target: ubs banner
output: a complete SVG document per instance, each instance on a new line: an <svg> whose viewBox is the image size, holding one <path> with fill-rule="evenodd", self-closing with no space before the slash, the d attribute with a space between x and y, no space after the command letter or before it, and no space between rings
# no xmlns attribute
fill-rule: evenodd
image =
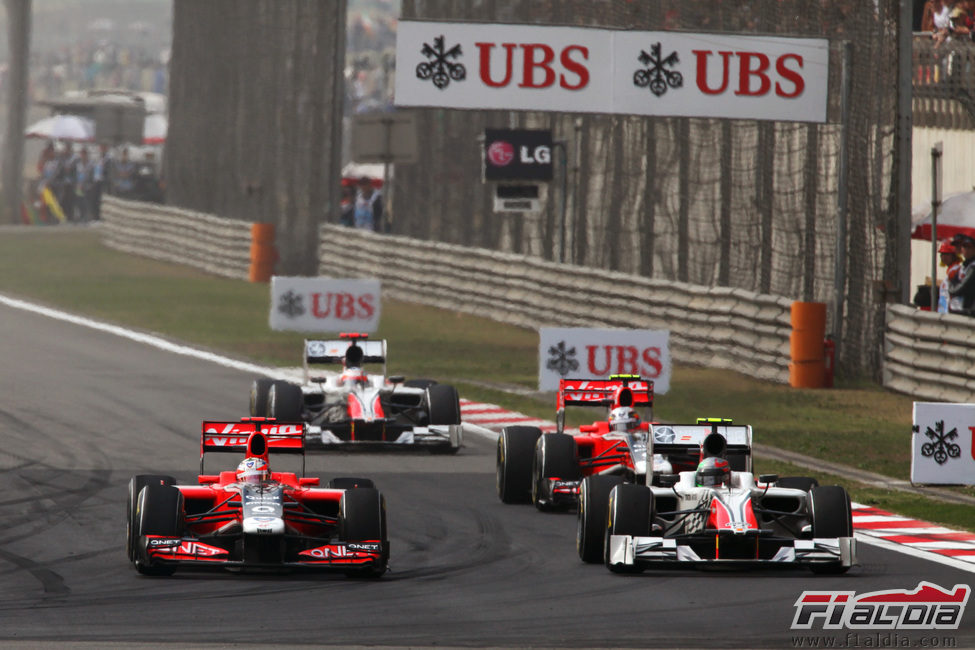
<svg viewBox="0 0 975 650"><path fill-rule="evenodd" d="M642 32L572 27L400 21L397 36L395 97L397 105L481 109L530 110L826 122L829 50L828 39L672 32Z"/></svg>
<svg viewBox="0 0 975 650"><path fill-rule="evenodd" d="M975 484L975 414L975 404L928 403L914 402L913 421L911 482L924 484Z"/></svg>
<svg viewBox="0 0 975 650"><path fill-rule="evenodd" d="M376 279L345 279L274 276L271 280L270 328L274 330L309 332L375 332L378 328L380 316L380 281Z"/></svg>
<svg viewBox="0 0 975 650"><path fill-rule="evenodd" d="M644 378L654 380L654 394L663 394L668 391L671 372L671 360L669 350L669 331L573 328L540 328L539 369L539 390L558 390L559 378L599 379L615 374L637 374Z"/></svg>

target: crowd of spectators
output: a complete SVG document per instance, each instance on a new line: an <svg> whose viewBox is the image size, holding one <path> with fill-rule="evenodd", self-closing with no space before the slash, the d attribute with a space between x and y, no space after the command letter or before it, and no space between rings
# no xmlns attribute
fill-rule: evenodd
<svg viewBox="0 0 975 650"><path fill-rule="evenodd" d="M950 40L971 41L975 32L975 0L927 0L924 4L921 21L921 31L931 33L936 45L942 44Z"/></svg>
<svg viewBox="0 0 975 650"><path fill-rule="evenodd" d="M105 88L116 88L134 91L147 91L165 94L168 82L168 50L156 51L133 46L125 47L105 41L79 43L36 55L32 59L30 69L30 83L31 101L36 102L64 95L66 91Z"/></svg>
<svg viewBox="0 0 975 650"><path fill-rule="evenodd" d="M968 234L960 233L947 240L941 242L938 249L941 265L946 268L945 278L934 288L936 308L939 313L952 313L970 316L975 316L975 239ZM914 298L915 305L924 310L931 310L932 287L928 284L920 286Z"/></svg>

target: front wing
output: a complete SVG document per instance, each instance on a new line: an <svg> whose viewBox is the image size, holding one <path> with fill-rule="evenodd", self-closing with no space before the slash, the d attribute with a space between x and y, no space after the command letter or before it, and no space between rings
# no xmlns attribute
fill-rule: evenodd
<svg viewBox="0 0 975 650"><path fill-rule="evenodd" d="M306 446L313 446L318 449L332 449L367 448L374 447L386 449L423 449L438 448L456 450L462 446L463 438L463 425L405 426L378 421L368 422L348 421L340 423L329 423L321 426L309 425L306 437Z"/></svg>
<svg viewBox="0 0 975 650"><path fill-rule="evenodd" d="M294 559L272 563L253 563L234 558L228 550L193 537L172 537L149 535L142 538L147 558L154 564L167 564L207 566L230 568L299 568L345 570L369 567L382 562L389 554L389 543L377 541L349 542L334 541L299 552Z"/></svg>
<svg viewBox="0 0 975 650"><path fill-rule="evenodd" d="M688 565L719 564L782 565L840 564L843 568L856 565L856 540L852 537L800 539L779 538L775 539L764 538L760 540L758 536L730 536L715 534L701 534L693 536L667 537L634 537L626 535L612 535L608 541L607 564L621 566ZM770 543L776 545L769 552L742 553L741 549L750 547L753 542L757 550L760 542L767 547ZM721 549L722 539L729 551L722 555ZM708 552L701 552L705 543Z"/></svg>

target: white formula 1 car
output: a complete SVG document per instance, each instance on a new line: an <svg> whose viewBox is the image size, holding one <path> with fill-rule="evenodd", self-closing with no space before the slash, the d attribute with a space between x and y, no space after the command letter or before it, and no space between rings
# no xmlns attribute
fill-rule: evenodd
<svg viewBox="0 0 975 650"><path fill-rule="evenodd" d="M463 435L458 394L452 386L425 379L405 380L401 376L386 377L386 340L368 340L366 334L342 334L340 340L306 340L304 346L304 379L300 385L284 381L261 378L253 381L250 398L250 412L253 417L270 417L282 421L301 421L308 424L306 445L327 449L375 447L425 449L435 453L456 453L462 444ZM341 365L342 373L313 372L322 365ZM382 373L368 373L362 368L368 364L382 364Z"/></svg>
<svg viewBox="0 0 975 650"><path fill-rule="evenodd" d="M814 479L763 475L756 482L751 471L733 471L724 456L729 438L740 437L748 427L711 424L701 446L701 462L697 470L659 478L660 485L621 484L613 488L609 496L604 542L606 567L617 573L636 572L659 565L805 565L816 573L844 573L857 562L849 494L840 486L819 486ZM652 425L650 441L700 437L705 425ZM580 543L585 530L580 518Z"/></svg>

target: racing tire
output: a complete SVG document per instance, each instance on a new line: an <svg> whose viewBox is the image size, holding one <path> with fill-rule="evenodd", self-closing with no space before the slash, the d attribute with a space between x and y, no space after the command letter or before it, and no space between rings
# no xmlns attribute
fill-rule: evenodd
<svg viewBox="0 0 975 650"><path fill-rule="evenodd" d="M813 488L818 486L819 484L817 479L809 477L782 477L776 481L775 486L777 487L793 489L797 489L808 492Z"/></svg>
<svg viewBox="0 0 975 650"><path fill-rule="evenodd" d="M434 425L461 425L461 414L458 393L454 387L444 384L434 384L426 388L426 397L429 415L429 424Z"/></svg>
<svg viewBox="0 0 975 650"><path fill-rule="evenodd" d="M651 536L654 517L654 496L652 490L646 486L623 483L613 488L610 493L608 502L604 544L604 560L608 569L615 573L640 573L645 569L637 564L631 565L613 564L610 560L610 536L615 535L627 535L635 537Z"/></svg>
<svg viewBox="0 0 975 650"><path fill-rule="evenodd" d="M252 383L250 394L249 412L252 417L267 417L267 412L268 394L273 380L266 378L257 378Z"/></svg>
<svg viewBox="0 0 975 650"><path fill-rule="evenodd" d="M412 379L402 382L403 387L425 389L438 384L437 380L426 379Z"/></svg>
<svg viewBox="0 0 975 650"><path fill-rule="evenodd" d="M348 490L344 493L340 502L339 517L339 540L347 542L380 541L388 550L388 537L386 523L386 511L385 500L382 494L374 488L361 487L357 489ZM347 571L346 574L352 577L377 578L388 570L388 551L384 551L383 555L379 563L369 567Z"/></svg>
<svg viewBox="0 0 975 650"><path fill-rule="evenodd" d="M269 387L266 412L268 417L272 417L281 422L303 422L302 416L304 403L304 399L301 387L284 381L276 381Z"/></svg>
<svg viewBox="0 0 975 650"><path fill-rule="evenodd" d="M150 484L161 485L173 485L177 481L172 476L164 475L137 475L130 479L128 486L126 513L126 551L129 561L134 561L136 557L136 547L138 539L138 523L136 517L136 506L139 495L143 487Z"/></svg>
<svg viewBox="0 0 975 650"><path fill-rule="evenodd" d="M576 545L580 559L587 563L598 563L604 561L604 550L605 532L608 516L609 495L612 489L623 482L623 478L618 476L609 476L593 475L583 479L580 488Z"/></svg>
<svg viewBox="0 0 975 650"><path fill-rule="evenodd" d="M327 489L341 489L345 490L363 488L375 488L375 484L372 480L367 478L345 477L337 477L330 480L327 485Z"/></svg>
<svg viewBox="0 0 975 650"><path fill-rule="evenodd" d="M849 495L845 489L839 486L818 486L809 491L809 506L813 537L829 538L853 536L852 513ZM849 568L844 566L838 563L809 564L812 573L823 574L841 574L847 572Z"/></svg>
<svg viewBox="0 0 975 650"><path fill-rule="evenodd" d="M511 504L529 502L531 497L533 455L536 443L542 434L539 428L524 426L509 426L502 429L498 439L496 459L496 486L499 499L504 503Z"/></svg>
<svg viewBox="0 0 975 650"><path fill-rule="evenodd" d="M164 485L151 483L143 487L139 494L136 511L138 538L148 535L157 535L171 537L178 537L182 535L182 526L184 507L183 495L179 490L171 485ZM170 576L177 570L175 564L152 564L144 548L140 547L136 549L134 565L139 574L153 576Z"/></svg>
<svg viewBox="0 0 975 650"><path fill-rule="evenodd" d="M577 480L580 474L577 456L577 448L575 440L571 435L555 433L556 434L543 434L537 441L533 458L531 491L532 501L539 510L543 511L555 509L555 505L551 501L551 495L544 494L547 484L547 479L556 478L564 480Z"/></svg>

